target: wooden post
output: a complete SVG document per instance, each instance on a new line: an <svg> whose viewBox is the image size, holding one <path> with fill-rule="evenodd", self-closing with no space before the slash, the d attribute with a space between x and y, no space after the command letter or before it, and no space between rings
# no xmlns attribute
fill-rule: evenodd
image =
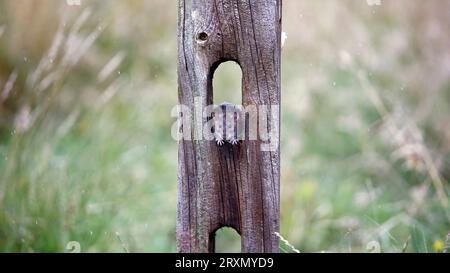
<svg viewBox="0 0 450 273"><path fill-rule="evenodd" d="M179 23L178 27L179 49L179 101L181 106L189 110L190 116L183 112L183 117L187 122L183 123L182 130L187 137L179 141L177 240L178 251L185 253L196 253L215 252L215 232L222 227L232 227L241 235L243 252L248 253L279 252L279 241L275 233L279 231L280 192L279 181L280 160L279 147L280 82L281 58L281 0L179 0ZM217 67L224 61L236 61L242 69L242 106L267 106L269 111L265 117L259 117L259 129L266 122L275 134L275 138L269 139L273 149L262 149L265 139L248 139L248 119L246 125L247 139L236 145L219 146L213 141L203 139L201 129L195 130L196 125L205 124L208 120L195 106L205 107L213 103L213 74ZM192 125L192 133L186 130Z"/></svg>

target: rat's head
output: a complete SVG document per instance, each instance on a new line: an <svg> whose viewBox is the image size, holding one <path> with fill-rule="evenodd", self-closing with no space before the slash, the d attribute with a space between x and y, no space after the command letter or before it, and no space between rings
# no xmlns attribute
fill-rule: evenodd
<svg viewBox="0 0 450 273"><path fill-rule="evenodd" d="M214 114L214 134L216 142L221 146L226 142L230 143L234 145L238 143L238 124L240 115L240 111L235 105L227 103L223 103L216 107Z"/></svg>

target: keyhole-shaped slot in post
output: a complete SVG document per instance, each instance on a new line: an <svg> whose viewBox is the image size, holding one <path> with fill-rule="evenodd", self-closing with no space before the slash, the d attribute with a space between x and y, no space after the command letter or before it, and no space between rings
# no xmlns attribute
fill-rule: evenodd
<svg viewBox="0 0 450 273"><path fill-rule="evenodd" d="M227 227L222 227L211 234L211 252L216 253L240 253L242 246L241 237L237 231L233 228Z"/></svg>
<svg viewBox="0 0 450 273"><path fill-rule="evenodd" d="M226 61L218 64L213 73L213 92L214 104L217 105L226 102L236 105L242 105L242 70L238 63L234 61Z"/></svg>

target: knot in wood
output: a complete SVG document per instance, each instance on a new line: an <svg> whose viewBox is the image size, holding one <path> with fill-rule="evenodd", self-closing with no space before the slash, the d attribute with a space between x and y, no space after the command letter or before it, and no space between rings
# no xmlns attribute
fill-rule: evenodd
<svg viewBox="0 0 450 273"><path fill-rule="evenodd" d="M196 36L196 40L199 45L204 45L208 42L209 38L209 36L207 32L203 31L201 32L199 32Z"/></svg>

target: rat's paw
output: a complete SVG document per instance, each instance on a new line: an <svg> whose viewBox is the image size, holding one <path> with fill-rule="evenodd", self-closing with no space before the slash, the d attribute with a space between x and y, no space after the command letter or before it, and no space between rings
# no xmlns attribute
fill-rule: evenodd
<svg viewBox="0 0 450 273"><path fill-rule="evenodd" d="M233 138L233 140L232 138L229 142L233 145L236 145L240 142L238 140Z"/></svg>
<svg viewBox="0 0 450 273"><path fill-rule="evenodd" d="M218 146L223 146L224 142L222 139L217 139L216 142Z"/></svg>

